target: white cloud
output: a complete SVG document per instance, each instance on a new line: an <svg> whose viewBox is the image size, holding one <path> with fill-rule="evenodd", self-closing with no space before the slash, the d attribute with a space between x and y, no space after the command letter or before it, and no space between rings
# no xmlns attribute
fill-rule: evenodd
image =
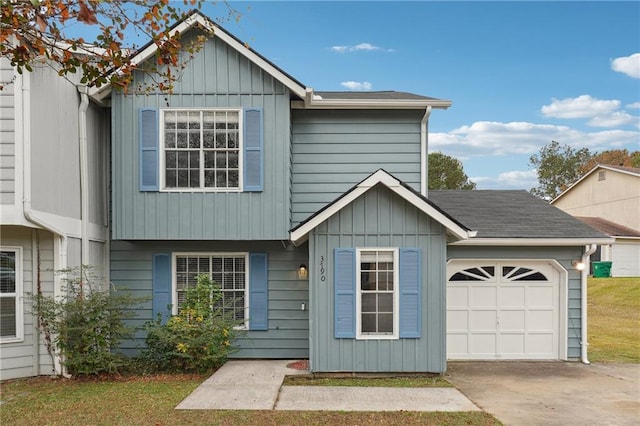
<svg viewBox="0 0 640 426"><path fill-rule="evenodd" d="M472 124L463 126L446 133L430 133L429 138L430 149L439 150L446 154L461 159L476 157L516 155L531 155L539 152L540 148L554 140L567 145L578 148L587 147L593 150L599 150L612 149L629 144L636 144L640 138L640 131L610 130L594 132L586 132L563 126L522 122L511 122L507 123L499 122L480 121Z"/></svg>
<svg viewBox="0 0 640 426"><path fill-rule="evenodd" d="M478 189L513 189L532 188L538 185L536 170L529 170L525 171L510 171L501 173L496 177L472 177L469 179L477 184Z"/></svg>
<svg viewBox="0 0 640 426"><path fill-rule="evenodd" d="M386 49L379 46L374 45L370 43L361 43L354 45L339 45L333 46L329 49L338 53L354 52L361 51L376 51L393 52L393 49Z"/></svg>
<svg viewBox="0 0 640 426"><path fill-rule="evenodd" d="M551 104L543 106L541 110L544 116L556 118L585 118L594 117L610 113L620 108L620 100L601 100L594 98L589 95L582 95L576 98L557 99L553 98Z"/></svg>
<svg viewBox="0 0 640 426"><path fill-rule="evenodd" d="M359 91L370 91L372 88L372 84L369 82L346 81L340 83L342 86L350 90Z"/></svg>
<svg viewBox="0 0 640 426"><path fill-rule="evenodd" d="M623 111L616 111L608 115L600 116L593 117L587 124L594 127L614 127L623 126L629 124L636 123L636 126L640 125L640 118L631 115Z"/></svg>
<svg viewBox="0 0 640 426"><path fill-rule="evenodd" d="M626 105L626 108L629 109L640 109L640 102L636 102Z"/></svg>
<svg viewBox="0 0 640 426"><path fill-rule="evenodd" d="M543 106L540 110L545 117L574 119L579 118L589 118L587 125L594 127L615 127L633 124L638 125L639 117L633 116L626 112L620 110L621 104L620 100L602 100L594 98L589 95L582 95L575 98L566 98L561 100L553 98L551 104Z"/></svg>
<svg viewBox="0 0 640 426"><path fill-rule="evenodd" d="M640 78L640 53L635 53L631 55L626 57L619 57L612 60L611 65L612 70L623 73L633 78Z"/></svg>

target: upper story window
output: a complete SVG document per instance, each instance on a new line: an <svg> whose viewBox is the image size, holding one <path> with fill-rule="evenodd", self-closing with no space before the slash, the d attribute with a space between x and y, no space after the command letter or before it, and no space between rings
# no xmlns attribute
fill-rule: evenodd
<svg viewBox="0 0 640 426"><path fill-rule="evenodd" d="M162 189L167 190L210 190L239 191L242 187L242 150L241 111L212 109L198 110L164 109L160 111L162 147L161 160Z"/></svg>
<svg viewBox="0 0 640 426"><path fill-rule="evenodd" d="M23 337L22 296L21 263L21 248L15 248L3 247L0 252L0 342L10 342L21 341Z"/></svg>

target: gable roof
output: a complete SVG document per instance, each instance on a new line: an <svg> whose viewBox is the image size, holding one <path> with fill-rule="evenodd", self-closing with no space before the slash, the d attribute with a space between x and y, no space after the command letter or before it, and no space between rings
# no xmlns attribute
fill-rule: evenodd
<svg viewBox="0 0 640 426"><path fill-rule="evenodd" d="M476 237L465 241L460 241L453 244L486 245L509 245L513 244L540 245L583 245L597 243L608 243L612 240L606 235L581 222L572 216L541 199L523 190L431 190L428 195L431 200L465 225L477 231Z"/></svg>
<svg viewBox="0 0 640 426"><path fill-rule="evenodd" d="M301 100L291 104L299 108L392 108L423 109L429 106L433 108L447 108L451 106L451 101L439 99L403 92L314 92L313 88L307 87L262 55L197 10L193 10L184 18L173 25L169 30L170 34L178 33L183 34L194 28L202 28L213 31L214 35L258 66L281 83ZM133 54L132 63L137 64L142 63L152 57L157 52L157 45L151 41L139 49ZM97 102L101 102L108 97L111 91L111 84L106 84L100 87L90 87L89 96Z"/></svg>
<svg viewBox="0 0 640 426"><path fill-rule="evenodd" d="M465 239L473 237L475 233L452 217L429 200L398 179L384 170L379 169L359 183L354 186L332 202L299 224L290 231L290 240L296 245L306 240L311 231L372 188L379 184L384 186L445 227L448 233L458 239Z"/></svg>
<svg viewBox="0 0 640 426"><path fill-rule="evenodd" d="M613 237L621 237L640 238L640 231L615 223L600 217L575 217L577 219L602 232Z"/></svg>
<svg viewBox="0 0 640 426"><path fill-rule="evenodd" d="M570 186L564 191L554 198L550 203L553 204L562 197L569 192L581 182L589 176L599 170L610 170L614 172L625 174L633 176L640 177L640 168L610 165L601 164L597 164L588 172Z"/></svg>

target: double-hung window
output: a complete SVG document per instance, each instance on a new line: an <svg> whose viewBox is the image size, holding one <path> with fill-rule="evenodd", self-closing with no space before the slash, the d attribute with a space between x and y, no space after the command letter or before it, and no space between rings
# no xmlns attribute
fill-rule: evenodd
<svg viewBox="0 0 640 426"><path fill-rule="evenodd" d="M227 191L240 191L242 187L242 141L241 110L206 109L202 110L188 109L161 109L160 113L161 127L161 177L162 189L170 191L188 190Z"/></svg>
<svg viewBox="0 0 640 426"><path fill-rule="evenodd" d="M357 249L357 284L356 311L357 334L358 338L398 338L398 255L396 249Z"/></svg>
<svg viewBox="0 0 640 426"><path fill-rule="evenodd" d="M13 248L5 247L0 248L0 342L22 341L23 337L22 298L21 257L21 248L17 247Z"/></svg>
<svg viewBox="0 0 640 426"><path fill-rule="evenodd" d="M246 324L248 317L248 253L241 253L205 254L201 253L193 254L175 253L174 258L174 284L174 301L174 315L180 309L185 299L186 291L196 286L196 277L200 274L208 274L220 287L222 294L221 309L232 319Z"/></svg>

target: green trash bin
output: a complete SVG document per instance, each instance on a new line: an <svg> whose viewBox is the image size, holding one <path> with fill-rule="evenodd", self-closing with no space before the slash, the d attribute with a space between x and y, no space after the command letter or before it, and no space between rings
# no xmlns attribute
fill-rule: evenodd
<svg viewBox="0 0 640 426"><path fill-rule="evenodd" d="M611 276L611 272L612 262L610 261L601 261L597 262L592 262L593 270L593 277L598 278L607 278Z"/></svg>

